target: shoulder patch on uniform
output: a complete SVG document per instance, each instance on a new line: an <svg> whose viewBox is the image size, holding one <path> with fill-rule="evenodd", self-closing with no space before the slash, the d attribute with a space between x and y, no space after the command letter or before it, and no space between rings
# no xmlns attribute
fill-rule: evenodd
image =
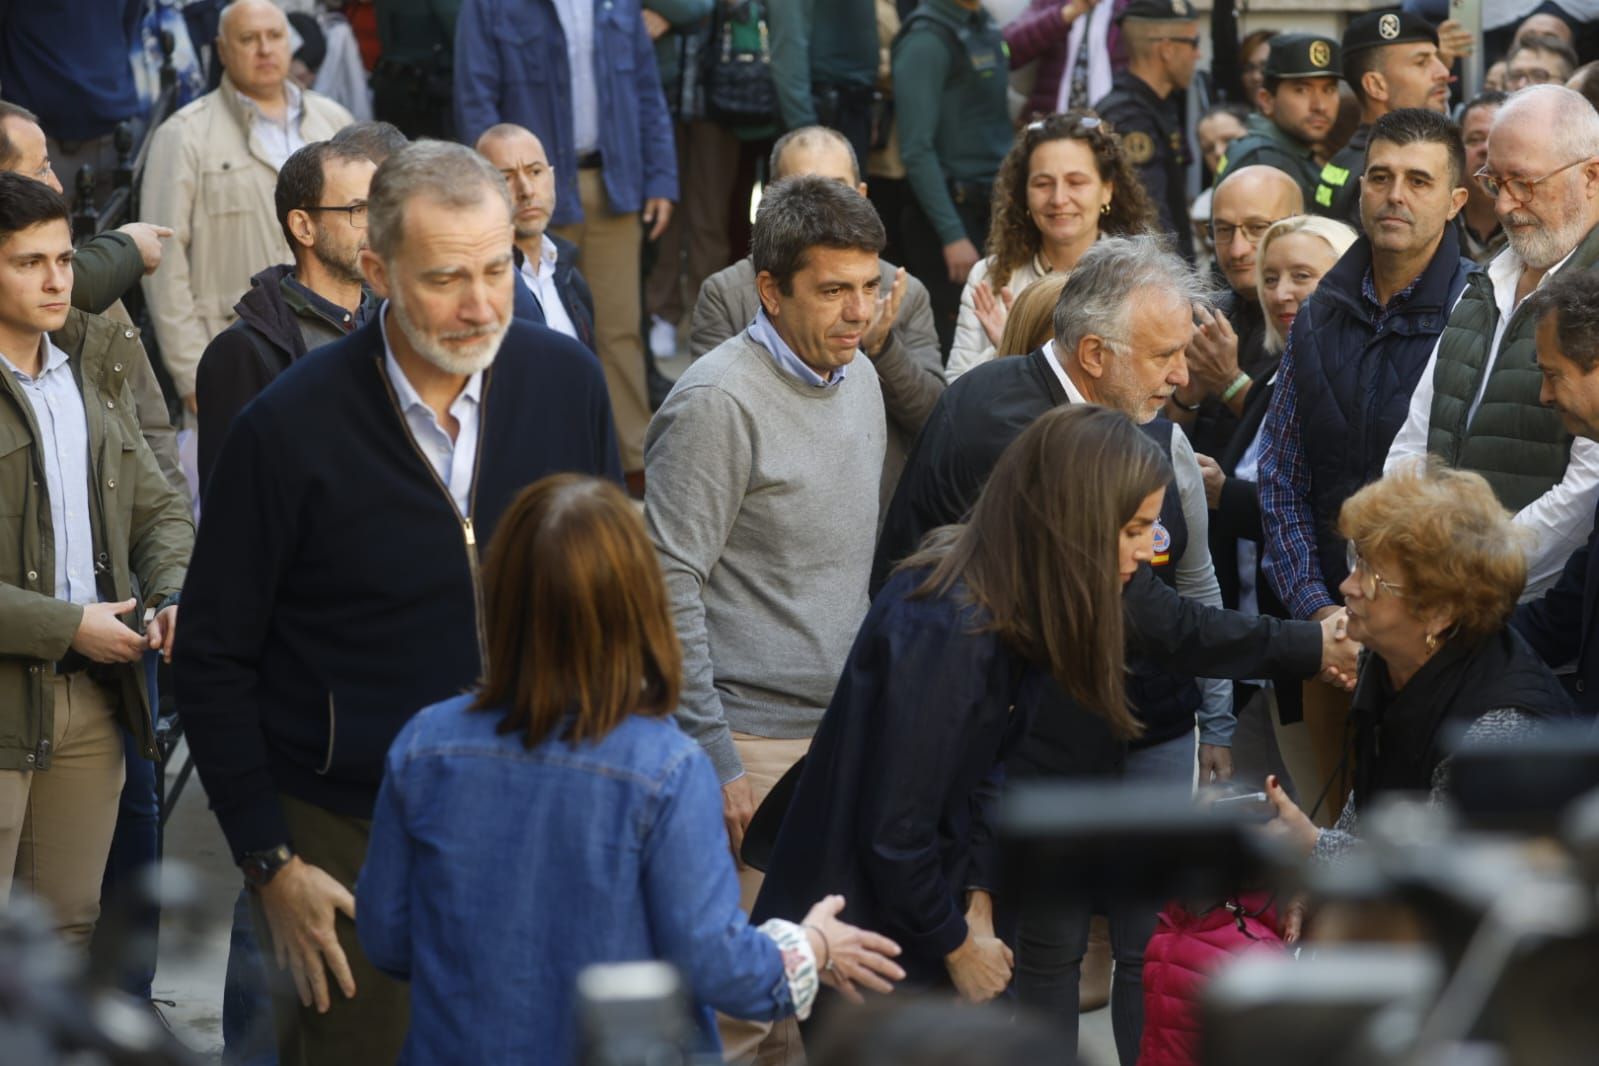
<svg viewBox="0 0 1599 1066"><path fill-rule="evenodd" d="M1148 134L1141 131L1132 131L1123 135L1122 140L1124 151L1130 163L1134 165L1142 165L1147 163L1153 158L1155 151L1153 140Z"/></svg>

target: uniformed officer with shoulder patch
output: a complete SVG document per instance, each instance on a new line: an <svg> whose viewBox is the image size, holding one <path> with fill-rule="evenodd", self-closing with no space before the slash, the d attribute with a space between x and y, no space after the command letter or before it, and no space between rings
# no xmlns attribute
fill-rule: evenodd
<svg viewBox="0 0 1599 1066"><path fill-rule="evenodd" d="M1307 205L1313 202L1322 167L1313 156L1313 147L1328 135L1338 115L1342 65L1338 43L1330 38L1293 32L1272 38L1258 104L1263 113L1249 116L1246 135L1231 144L1216 171L1218 181L1230 170L1252 165L1267 165L1288 173L1300 186Z"/></svg>
<svg viewBox="0 0 1599 1066"><path fill-rule="evenodd" d="M1184 178L1185 168L1192 158L1186 130L1174 94L1189 87L1199 56L1200 40L1197 15L1189 0L1132 0L1118 17L1128 57L1128 68L1115 75L1112 90L1095 104L1095 109L1121 137L1124 154L1136 166L1145 189L1158 210L1162 226L1175 237L1177 249L1192 262L1194 251Z"/></svg>
<svg viewBox="0 0 1599 1066"><path fill-rule="evenodd" d="M1359 179L1364 169L1365 152L1372 124L1387 113L1404 108L1423 108L1446 114L1449 101L1449 70L1440 54L1438 33L1425 19L1402 11L1365 14L1351 22L1343 37L1343 74L1362 105L1362 121L1347 145L1322 168L1314 196L1306 201L1311 211L1361 227Z"/></svg>

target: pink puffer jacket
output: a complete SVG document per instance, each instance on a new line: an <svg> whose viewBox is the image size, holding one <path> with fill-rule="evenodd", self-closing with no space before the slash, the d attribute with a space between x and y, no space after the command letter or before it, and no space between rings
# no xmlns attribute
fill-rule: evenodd
<svg viewBox="0 0 1599 1066"><path fill-rule="evenodd" d="M1200 1025L1198 1003L1204 981L1227 960L1249 950L1283 951L1278 910L1270 892L1244 893L1223 904L1197 914L1176 902L1169 903L1160 914L1157 927L1146 949L1143 976L1145 1011L1139 1066L1198 1066L1200 1059Z"/></svg>

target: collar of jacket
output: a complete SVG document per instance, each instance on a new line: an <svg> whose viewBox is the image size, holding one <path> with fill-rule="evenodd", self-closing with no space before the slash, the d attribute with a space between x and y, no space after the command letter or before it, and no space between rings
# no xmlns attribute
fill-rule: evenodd
<svg viewBox="0 0 1599 1066"><path fill-rule="evenodd" d="M1464 262L1471 270L1480 269L1460 256L1460 239L1456 226L1445 225L1442 238L1431 260L1404 305L1396 309L1393 316L1393 331L1403 333L1440 331L1453 304L1452 281ZM1363 279L1372 262L1370 237L1361 236L1324 277L1315 294L1368 325L1373 317L1373 310L1362 294Z"/></svg>
<svg viewBox="0 0 1599 1066"><path fill-rule="evenodd" d="M1313 159L1313 152L1310 146L1294 138L1273 121L1262 114L1256 113L1248 116L1246 120L1246 132L1257 134L1269 140L1287 153L1309 159Z"/></svg>
<svg viewBox="0 0 1599 1066"><path fill-rule="evenodd" d="M225 72L215 93L223 108L245 137L251 155L264 163L268 163L255 135L252 121L239 99L240 92ZM298 123L302 133L307 115L312 94L307 90L302 92Z"/></svg>
<svg viewBox="0 0 1599 1066"><path fill-rule="evenodd" d="M114 396L119 393L128 374L133 353L127 352L118 357L115 350L121 345L133 345L138 343L139 330L73 308L61 329L50 333L51 341L65 352L82 388L92 385L105 394Z"/></svg>

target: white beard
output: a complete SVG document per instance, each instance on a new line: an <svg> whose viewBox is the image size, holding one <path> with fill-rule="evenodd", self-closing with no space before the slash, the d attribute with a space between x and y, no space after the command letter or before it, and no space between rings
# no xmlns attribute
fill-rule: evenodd
<svg viewBox="0 0 1599 1066"><path fill-rule="evenodd" d="M396 323L416 353L445 373L462 376L470 376L492 365L510 323L504 322L489 331L474 331L468 335L482 338L476 343L452 349L435 339L416 325L407 312L404 300L397 288L390 295ZM459 334L445 334L442 339L465 339Z"/></svg>

